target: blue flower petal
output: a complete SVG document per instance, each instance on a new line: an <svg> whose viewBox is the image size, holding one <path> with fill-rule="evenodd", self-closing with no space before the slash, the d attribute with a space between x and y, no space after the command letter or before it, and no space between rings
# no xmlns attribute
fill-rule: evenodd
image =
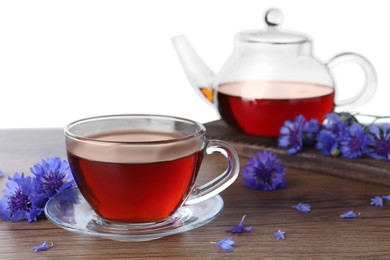
<svg viewBox="0 0 390 260"><path fill-rule="evenodd" d="M42 245L38 246L32 248L34 252L44 251L52 247L53 247L53 243L49 244L45 241L44 241Z"/></svg>
<svg viewBox="0 0 390 260"><path fill-rule="evenodd" d="M376 197L371 198L371 205L374 206L378 206L383 207L383 198L379 196L374 196Z"/></svg>
<svg viewBox="0 0 390 260"><path fill-rule="evenodd" d="M223 250L229 252L233 250L234 250L234 248L233 246L235 243L231 237L229 237L224 239L223 239L217 242L215 242L216 245Z"/></svg>
<svg viewBox="0 0 390 260"><path fill-rule="evenodd" d="M293 208L301 212L302 212L306 213L311 211L311 205L310 205L306 203L301 203L301 202L296 205L291 207Z"/></svg>
<svg viewBox="0 0 390 260"><path fill-rule="evenodd" d="M277 240L285 240L285 232L279 229L277 232L274 232L274 235Z"/></svg>
<svg viewBox="0 0 390 260"><path fill-rule="evenodd" d="M280 136L278 140L278 143L279 147L288 148L287 152L290 154L295 154L301 150L302 148L303 142L303 138L304 130L303 130L306 120L303 115L297 115L299 116L295 117L294 122L290 120L285 121L283 126L280 129Z"/></svg>
<svg viewBox="0 0 390 260"><path fill-rule="evenodd" d="M253 228L252 226L246 227L244 225L244 220L246 216L247 215L244 215L241 220L239 224L230 229L225 232L227 232L232 233L230 234L237 233L250 232Z"/></svg>
<svg viewBox="0 0 390 260"><path fill-rule="evenodd" d="M311 120L307 121L303 128L303 132L304 138L303 136L303 141L305 145L313 145L315 142L318 134L320 130L320 126L317 120L315 119L309 119Z"/></svg>
<svg viewBox="0 0 390 260"><path fill-rule="evenodd" d="M0 218L5 221L10 221L11 219L8 208L8 205L7 200L1 199L0 202Z"/></svg>
<svg viewBox="0 0 390 260"><path fill-rule="evenodd" d="M361 214L358 214L354 211L348 211L346 212L341 214L340 217L341 218L349 218L347 219L351 218L355 218Z"/></svg>
<svg viewBox="0 0 390 260"><path fill-rule="evenodd" d="M390 201L390 195L389 195L382 196L383 199L388 200Z"/></svg>
<svg viewBox="0 0 390 260"><path fill-rule="evenodd" d="M317 138L316 149L321 150L323 154L328 156L331 155L336 154L335 151L338 151L339 142L336 135L329 131L330 130L322 129L317 136Z"/></svg>

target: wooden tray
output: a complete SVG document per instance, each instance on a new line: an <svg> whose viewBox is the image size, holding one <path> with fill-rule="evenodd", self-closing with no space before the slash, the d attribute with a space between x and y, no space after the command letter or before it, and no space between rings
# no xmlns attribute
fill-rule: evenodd
<svg viewBox="0 0 390 260"><path fill-rule="evenodd" d="M241 133L228 126L221 120L210 122L205 124L207 131L207 136L211 139L218 139L227 141L235 148L241 157L245 158L249 158L254 155L257 151L266 149L275 153L282 161L285 166L295 168L308 170L320 173L329 174L361 181L390 186L390 162L376 160L369 158L362 158L354 160L337 157L325 156L313 148L306 148L301 152L295 155L286 154L286 150L277 147L277 138L256 137Z"/></svg>

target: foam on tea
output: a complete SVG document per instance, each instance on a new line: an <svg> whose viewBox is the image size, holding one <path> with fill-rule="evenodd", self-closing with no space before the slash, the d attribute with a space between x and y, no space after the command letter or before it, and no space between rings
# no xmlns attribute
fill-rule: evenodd
<svg viewBox="0 0 390 260"><path fill-rule="evenodd" d="M142 163L162 161L172 160L198 152L202 140L194 139L190 139L186 140L186 135L178 132L135 130L119 130L89 135L85 137L88 140L95 140L91 142L75 142L68 140L67 146L70 153L83 158L92 160L117 163ZM179 144L171 140L183 139Z"/></svg>
<svg viewBox="0 0 390 260"><path fill-rule="evenodd" d="M89 136L90 138L101 141L120 142L153 142L166 141L184 137L184 135L178 133L170 132L160 132L150 131L130 130L125 131L117 131L102 133L95 135Z"/></svg>
<svg viewBox="0 0 390 260"><path fill-rule="evenodd" d="M203 148L195 145L194 140L190 141L182 134L166 132L142 131L119 131L103 133L86 137L95 140L83 143L68 143L68 159L75 179L82 194L98 214L109 220L135 223L154 222L164 220L180 207L187 197L195 181L203 156ZM183 139L180 145L173 145L169 141ZM147 143L154 144L149 149Z"/></svg>

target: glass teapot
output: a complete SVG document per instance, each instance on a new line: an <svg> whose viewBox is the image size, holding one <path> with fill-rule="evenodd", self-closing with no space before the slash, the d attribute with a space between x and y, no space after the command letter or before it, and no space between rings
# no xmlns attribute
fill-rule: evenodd
<svg viewBox="0 0 390 260"><path fill-rule="evenodd" d="M376 89L376 73L370 62L361 55L353 53L340 53L324 63L312 55L312 41L310 37L304 34L282 30L283 14L277 9L269 9L265 14L266 28L261 30L250 30L239 32L235 37L233 52L217 75L203 62L184 35L179 35L172 38L172 42L190 83L205 100L217 108L223 120L230 126L250 135L261 136L278 136L280 128L285 120L292 119L301 113L308 119L314 118L322 122L326 114L334 110L335 106L344 110L350 109L364 104L372 98ZM363 69L365 76L365 83L361 90L353 97L343 100L335 100L335 90L338 91L332 73L335 67L344 62L355 62Z"/></svg>

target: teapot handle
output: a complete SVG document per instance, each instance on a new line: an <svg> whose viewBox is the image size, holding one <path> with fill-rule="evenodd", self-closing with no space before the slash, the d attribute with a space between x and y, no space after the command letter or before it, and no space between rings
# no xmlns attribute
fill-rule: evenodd
<svg viewBox="0 0 390 260"><path fill-rule="evenodd" d="M375 70L373 66L369 60L362 56L358 54L354 53L342 53L333 57L328 61L327 65L331 72L332 73L337 66L343 63L349 62L353 62L357 64L361 67L364 72L365 76L365 82L363 86L358 93L354 96L346 99L340 100L335 100L336 107L346 110L354 108L363 105L369 101L374 95L377 87L377 78Z"/></svg>

